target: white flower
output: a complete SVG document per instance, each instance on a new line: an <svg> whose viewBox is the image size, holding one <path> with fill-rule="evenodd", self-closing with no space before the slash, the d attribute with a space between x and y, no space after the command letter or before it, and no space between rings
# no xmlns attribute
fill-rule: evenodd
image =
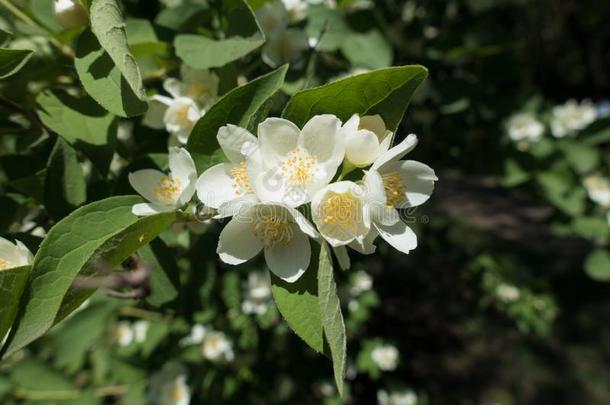
<svg viewBox="0 0 610 405"><path fill-rule="evenodd" d="M312 218L321 234L333 247L344 246L358 239L362 240L370 231L370 220L365 199L365 189L352 181L342 181L328 185L317 193L312 200Z"/></svg>
<svg viewBox="0 0 610 405"><path fill-rule="evenodd" d="M145 320L137 320L133 325L133 329L135 341L138 343L143 343L146 339L150 326L150 322Z"/></svg>
<svg viewBox="0 0 610 405"><path fill-rule="evenodd" d="M495 292L497 297L502 301L508 303L516 301L520 296L520 292L518 288L513 285L505 284L503 283L498 285Z"/></svg>
<svg viewBox="0 0 610 405"><path fill-rule="evenodd" d="M30 265L33 261L33 256L29 249L24 244L17 239L14 244L4 238L0 237L0 271L12 268Z"/></svg>
<svg viewBox="0 0 610 405"><path fill-rule="evenodd" d="M131 324L126 321L122 321L118 323L116 330L116 339L119 346L124 347L128 346L132 344L134 340L134 331Z"/></svg>
<svg viewBox="0 0 610 405"><path fill-rule="evenodd" d="M539 140L544 133L544 126L540 121L536 119L534 115L530 113L519 113L510 117L506 123L507 132L511 140L518 142L522 141L535 142Z"/></svg>
<svg viewBox="0 0 610 405"><path fill-rule="evenodd" d="M291 23L295 23L300 21L304 19L306 15L309 5L306 0L281 0L284 5L286 9L288 14L288 18Z"/></svg>
<svg viewBox="0 0 610 405"><path fill-rule="evenodd" d="M160 95L153 96L148 110L142 121L143 125L158 129L165 129L180 143L185 144L195 124L218 99L219 77L207 70L196 70L183 65L181 69L182 80L171 78L166 79L163 84L165 90L171 97Z"/></svg>
<svg viewBox="0 0 610 405"><path fill-rule="evenodd" d="M261 55L264 62L271 67L277 67L287 63L298 67L303 61L303 55L309 48L309 39L303 30L297 29L287 29L270 35L262 49Z"/></svg>
<svg viewBox="0 0 610 405"><path fill-rule="evenodd" d="M317 238L318 235L314 228L300 212L287 206L257 203L249 206L244 205L239 213L232 218L222 231L220 235L217 251L222 261L229 264L236 265L243 263L255 256L263 249L267 265L272 272L282 279L288 282L294 282L302 275L309 266L311 251L310 243L308 237Z"/></svg>
<svg viewBox="0 0 610 405"><path fill-rule="evenodd" d="M191 400L191 392L190 388L187 384L187 372L184 366L178 363L168 363L157 373L151 377L148 396L151 402L156 405L188 405Z"/></svg>
<svg viewBox="0 0 610 405"><path fill-rule="evenodd" d="M210 332L204 338L202 350L203 356L207 359L213 362L222 361L229 362L234 359L234 354L231 341L227 338L225 334L221 332Z"/></svg>
<svg viewBox="0 0 610 405"><path fill-rule="evenodd" d="M584 181L585 188L586 188L590 199L603 208L610 209L610 179L598 175L594 175L586 178Z"/></svg>
<svg viewBox="0 0 610 405"><path fill-rule="evenodd" d="M398 362L399 358L399 354L398 350L395 346L389 345L383 345L379 346L372 350L371 357L374 362L381 370L386 371L392 371L396 369Z"/></svg>
<svg viewBox="0 0 610 405"><path fill-rule="evenodd" d="M415 234L407 224L401 220L398 210L418 206L429 200L434 188L434 182L438 180L433 169L422 163L410 160L399 160L417 145L417 137L411 134L402 142L380 156L374 163L364 177L364 187L367 193L366 204L372 224L370 233L365 239L357 238L356 243L349 246L365 254L371 254L374 250L372 243L378 234L387 242L396 249L404 253L408 253L417 247L417 238Z"/></svg>
<svg viewBox="0 0 610 405"><path fill-rule="evenodd" d="M170 148L169 155L169 163L170 173L166 174L154 169L144 169L129 174L129 181L132 187L141 195L150 202L133 205L132 211L135 215L142 216L180 209L190 201L194 193L197 176L195 165L188 151L182 148Z"/></svg>
<svg viewBox="0 0 610 405"><path fill-rule="evenodd" d="M197 195L200 201L209 207L217 209L223 204L244 197L255 197L249 177L247 166L254 162L246 159L255 155L259 147L259 140L246 129L229 124L220 128L217 135L217 139L221 148L228 159L230 163L221 163L206 170L199 178L196 185Z"/></svg>
<svg viewBox="0 0 610 405"><path fill-rule="evenodd" d="M284 31L288 24L288 13L284 4L280 1L273 1L264 4L263 6L256 11L257 20L261 28L267 37L270 37L272 34Z"/></svg>
<svg viewBox="0 0 610 405"><path fill-rule="evenodd" d="M53 4L53 9L55 18L63 28L67 29L78 28L88 24L88 18L87 13L82 4L77 0L55 0Z"/></svg>
<svg viewBox="0 0 610 405"><path fill-rule="evenodd" d="M271 297L271 287L268 274L256 271L249 274L247 284L246 297L242 304L242 309L245 314L263 314L267 311Z"/></svg>
<svg viewBox="0 0 610 405"><path fill-rule="evenodd" d="M368 166L374 162L378 157L389 149L392 139L392 132L387 129L383 120L379 115L366 116L360 117L356 114L351 117L342 127L342 132L345 139L345 158L352 164L357 167L363 167Z"/></svg>
<svg viewBox="0 0 610 405"><path fill-rule="evenodd" d="M352 284L350 288L350 294L353 296L357 296L371 289L373 285L373 280L371 276L366 272L361 270L354 273L352 277Z"/></svg>
<svg viewBox="0 0 610 405"><path fill-rule="evenodd" d="M378 390L377 395L378 405L416 405L418 400L416 393L411 390L407 390L394 392L388 394L388 392L384 390Z"/></svg>
<svg viewBox="0 0 610 405"><path fill-rule="evenodd" d="M564 137L568 135L573 136L579 131L585 128L597 118L597 112L594 105L589 101L585 100L579 104L574 100L568 100L565 104L554 107L552 111L551 127L551 131L554 136L558 138Z"/></svg>
<svg viewBox="0 0 610 405"><path fill-rule="evenodd" d="M310 201L314 194L327 185L335 175L344 157L345 143L341 136L341 122L335 115L317 115L310 119L301 130L291 122L280 118L268 118L258 126L258 138L260 142L260 164L254 164L248 167L249 174L255 192L260 200L264 202L284 204L294 208Z"/></svg>
<svg viewBox="0 0 610 405"><path fill-rule="evenodd" d="M190 333L186 337L182 338L179 342L180 346L184 346L197 345L202 343L205 337L208 332L208 328L200 324L196 324L192 326Z"/></svg>

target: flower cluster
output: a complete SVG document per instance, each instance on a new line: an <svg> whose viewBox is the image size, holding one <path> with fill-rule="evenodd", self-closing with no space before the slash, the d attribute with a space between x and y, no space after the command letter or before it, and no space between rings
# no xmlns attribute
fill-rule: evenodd
<svg viewBox="0 0 610 405"><path fill-rule="evenodd" d="M179 342L182 347L201 345L201 353L204 358L214 363L221 362L230 362L234 360L235 355L233 349L233 343L223 332L213 330L209 327L198 324L194 324L189 335L185 337Z"/></svg>
<svg viewBox="0 0 610 405"><path fill-rule="evenodd" d="M584 185L587 191L589 198L608 214L607 215L608 222L610 225L610 178L609 178L597 174L591 175L584 179Z"/></svg>
<svg viewBox="0 0 610 405"><path fill-rule="evenodd" d="M148 331L151 323L145 320L140 320L133 323L126 321L122 321L118 323L115 333L116 335L116 341L120 347L126 347L131 346L134 342L139 344L145 342L147 337Z"/></svg>
<svg viewBox="0 0 610 405"><path fill-rule="evenodd" d="M387 371L391 371L395 370L398 364L399 358L399 352L397 348L392 345L386 344L375 347L371 352L371 357L373 361L378 367L380 370Z"/></svg>
<svg viewBox="0 0 610 405"><path fill-rule="evenodd" d="M167 78L163 83L163 88L170 96L156 95L152 97L149 109L143 119L143 125L156 129L166 129L170 136L170 145L186 144L191 131L196 123L218 99L219 76L207 70L197 70L182 64L181 71L181 80L174 78Z"/></svg>
<svg viewBox="0 0 610 405"><path fill-rule="evenodd" d="M187 204L196 190L199 200L207 207L217 210L216 219L231 218L221 233L217 250L221 260L228 264L237 265L248 261L262 251L270 270L286 282L295 282L309 267L311 252L310 238L318 242L324 239L333 247L342 267L350 267L346 246L364 254L374 253L376 237L380 236L400 252L407 253L417 247L416 235L400 216L400 210L421 205L430 197L437 179L433 169L420 162L401 159L417 145L417 136L411 135L393 148L388 148L393 135L380 116L353 116L344 124L335 115L318 115L313 117L300 129L290 121L279 118L269 118L258 125L257 136L238 126L227 125L219 129L217 139L228 161L208 168L196 181L195 165L185 149L171 148L169 160L170 174L153 170L143 170L130 174L131 185L150 202L134 206L133 211L137 216L178 209ZM349 173L356 181L343 180ZM341 175L337 176L342 165Z"/></svg>
<svg viewBox="0 0 610 405"><path fill-rule="evenodd" d="M246 297L242 303L242 311L247 314L254 314L261 315L266 313L271 302L271 286L268 275L262 272L257 271L251 273L248 275L247 288L245 293Z"/></svg>

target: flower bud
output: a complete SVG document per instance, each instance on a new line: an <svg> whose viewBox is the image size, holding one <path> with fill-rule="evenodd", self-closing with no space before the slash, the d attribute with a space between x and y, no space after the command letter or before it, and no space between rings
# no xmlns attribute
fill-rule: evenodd
<svg viewBox="0 0 610 405"><path fill-rule="evenodd" d="M72 29L84 26L88 24L88 18L86 10L78 0L55 0L53 5L55 18L65 29Z"/></svg>

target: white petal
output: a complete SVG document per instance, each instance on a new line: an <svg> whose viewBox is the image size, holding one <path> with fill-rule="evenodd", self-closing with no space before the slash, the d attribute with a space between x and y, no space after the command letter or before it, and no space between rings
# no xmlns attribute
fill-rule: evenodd
<svg viewBox="0 0 610 405"><path fill-rule="evenodd" d="M137 216L146 216L158 214L158 213L172 211L175 207L154 203L141 203L135 204L132 208L132 213Z"/></svg>
<svg viewBox="0 0 610 405"><path fill-rule="evenodd" d="M381 237L388 242L391 246L400 251L407 254L412 250L414 250L417 246L417 237L413 230L402 221L399 221L393 225L387 226L379 224L373 224Z"/></svg>
<svg viewBox="0 0 610 405"><path fill-rule="evenodd" d="M234 187L235 181L229 174L230 170L236 167L236 164L228 163L221 163L206 170L199 178L196 183L196 189L199 200L207 206L218 209L223 204L241 196Z"/></svg>
<svg viewBox="0 0 610 405"><path fill-rule="evenodd" d="M183 96L183 84L178 80L174 78L167 78L163 83L163 89L173 97L176 98Z"/></svg>
<svg viewBox="0 0 610 405"><path fill-rule="evenodd" d="M391 161L395 161L400 159L406 155L409 152L414 149L417 144L418 140L416 135L410 134L400 143L387 151L387 152L383 154L375 161L371 167L371 170L379 170L387 163Z"/></svg>
<svg viewBox="0 0 610 405"><path fill-rule="evenodd" d="M261 143L261 150L265 161L266 167L270 167L286 157L288 153L296 148L300 131L298 127L291 122L287 120L279 118L268 118L258 125L258 136Z"/></svg>
<svg viewBox="0 0 610 405"><path fill-rule="evenodd" d="M349 255L345 246L337 246L339 247L332 248L334 252L340 267L343 270L347 270L349 269L351 265L351 261Z"/></svg>
<svg viewBox="0 0 610 405"><path fill-rule="evenodd" d="M31 264L33 261L33 255L29 249L20 241L15 239L15 243L17 248L17 253L19 257L18 264L18 265L23 266Z"/></svg>
<svg viewBox="0 0 610 405"><path fill-rule="evenodd" d="M13 266L17 266L19 261L20 257L17 251L17 246L12 243L8 240L4 238L0 237L0 259L7 261Z"/></svg>
<svg viewBox="0 0 610 405"><path fill-rule="evenodd" d="M348 136L348 134L353 132L358 131L358 130L360 123L360 118L358 114L354 114L343 125L341 129L342 135L343 137Z"/></svg>
<svg viewBox="0 0 610 405"><path fill-rule="evenodd" d="M190 154L186 149L174 147L169 149L169 166L172 176L173 177L179 179L183 184L195 181L197 177L197 173L195 164Z"/></svg>
<svg viewBox="0 0 610 405"><path fill-rule="evenodd" d="M286 206L286 208L293 218L298 226L299 226L300 230L312 238L316 239L320 237L319 233L317 232L315 228L303 214L294 208Z"/></svg>
<svg viewBox="0 0 610 405"><path fill-rule="evenodd" d="M348 160L357 167L364 167L372 164L379 155L379 151L380 147L378 138L373 132L366 130L359 130L349 134L346 138L345 155L346 159Z"/></svg>
<svg viewBox="0 0 610 405"><path fill-rule="evenodd" d="M142 120L142 125L155 129L165 129L164 116L165 112L167 109L167 105L159 101L152 98L149 103L149 107Z"/></svg>
<svg viewBox="0 0 610 405"><path fill-rule="evenodd" d="M249 211L247 210L260 202L256 196L252 194L248 194L243 196L226 202L221 205L218 209L218 213L215 218L224 218L233 216L240 217Z"/></svg>
<svg viewBox="0 0 610 405"><path fill-rule="evenodd" d="M164 105L167 107L168 107L173 104L175 100L173 98L161 95L153 95L151 98L151 100L155 101Z"/></svg>
<svg viewBox="0 0 610 405"><path fill-rule="evenodd" d="M312 117L304 126L299 137L298 142L299 146L309 151L309 153L316 157L319 163L327 162L338 168L343 159L345 151L345 143L341 136L341 121L334 115L325 114Z"/></svg>
<svg viewBox="0 0 610 405"><path fill-rule="evenodd" d="M370 215L370 219L375 222L381 223L385 225L391 225L400 220L398 212L392 207L388 207L385 191L382 178L380 174L373 170L369 170L364 177L364 186L366 194L365 200L366 202L366 208Z"/></svg>
<svg viewBox="0 0 610 405"><path fill-rule="evenodd" d="M387 131L385 123L383 119L380 115L376 114L377 115L369 115L361 117L359 127L359 129L365 129L370 131L374 133L381 139L385 135Z"/></svg>
<svg viewBox="0 0 610 405"><path fill-rule="evenodd" d="M433 169L422 163L415 161L403 161L391 162L384 166L384 172L398 172L406 187L405 194L406 198L398 208L405 208L419 206L429 199L434 189L435 183L438 179Z"/></svg>
<svg viewBox="0 0 610 405"><path fill-rule="evenodd" d="M227 264L236 265L243 263L257 255L262 249L262 242L253 234L253 225L252 221L245 220L242 218L232 218L221 232L217 249L220 259Z"/></svg>
<svg viewBox="0 0 610 405"><path fill-rule="evenodd" d="M352 242L348 244L349 247L355 250L364 255L369 255L375 253L376 249L374 243L376 239L379 234L376 229L372 227L367 235L361 238L357 238Z"/></svg>
<svg viewBox="0 0 610 405"><path fill-rule="evenodd" d="M152 169L144 169L129 174L128 178L130 183L134 190L149 201L155 203L159 203L164 205L158 198L155 192L155 189L159 183L160 179L166 175L165 173Z"/></svg>
<svg viewBox="0 0 610 405"><path fill-rule="evenodd" d="M286 244L276 246L272 248L265 248L265 256L266 262L270 270L278 277L287 282L292 283L298 280L307 269L309 265L311 257L311 247L307 236L295 225L293 231L293 237L291 241Z"/></svg>
<svg viewBox="0 0 610 405"><path fill-rule="evenodd" d="M246 129L230 124L229 124L220 128L217 135L218 142L224 153L231 162L236 163L243 161L255 151L258 147L259 142L257 138Z"/></svg>
<svg viewBox="0 0 610 405"><path fill-rule="evenodd" d="M293 207L297 207L309 201L309 196L306 191L301 187L295 187L291 186L275 167L265 170L261 164L248 164L248 176L255 193L260 200L265 203L273 203Z"/></svg>

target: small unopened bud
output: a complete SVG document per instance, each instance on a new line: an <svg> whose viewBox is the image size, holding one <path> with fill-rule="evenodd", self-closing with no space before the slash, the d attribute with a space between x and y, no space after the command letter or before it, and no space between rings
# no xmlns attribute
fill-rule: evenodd
<svg viewBox="0 0 610 405"><path fill-rule="evenodd" d="M84 26L88 24L88 18L86 10L78 0L55 0L53 5L55 18L65 29L72 29Z"/></svg>

